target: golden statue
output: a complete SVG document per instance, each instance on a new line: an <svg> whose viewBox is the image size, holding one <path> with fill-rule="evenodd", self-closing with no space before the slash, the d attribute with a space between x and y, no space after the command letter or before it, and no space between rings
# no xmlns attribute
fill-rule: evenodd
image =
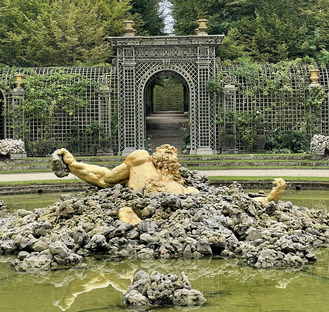
<svg viewBox="0 0 329 312"><path fill-rule="evenodd" d="M195 187L185 187L183 180L179 172L180 165L178 160L176 148L168 144L164 144L157 148L151 157L148 152L144 150L136 150L127 156L124 162L111 170L105 167L78 162L70 152L63 148L54 152L52 160L52 167L55 173L58 177L62 177L66 175L70 172L90 184L103 188L111 187L119 183L143 194L154 192L168 192L172 194L193 193L200 193ZM273 200L276 202L282 197L286 184L283 179L278 178L274 180L273 184L275 185L267 197L260 197L255 199L266 205ZM119 219L134 225L142 222L130 207L122 207L119 211Z"/></svg>
<svg viewBox="0 0 329 312"><path fill-rule="evenodd" d="M179 172L180 165L178 161L176 148L168 144L164 144L156 149L156 151L151 157L146 150L137 150L128 155L123 163L111 170L105 167L78 162L70 152L63 148L54 152L52 160L52 167L55 173L58 177L62 177L66 175L70 172L90 184L103 188L111 187L119 183L144 194L152 192L168 192L173 194L190 193L199 193L198 189L191 187L185 187L183 180ZM135 225L141 222L141 221L132 209L128 207L122 207L119 211L118 216L121 221L128 222Z"/></svg>
<svg viewBox="0 0 329 312"><path fill-rule="evenodd" d="M183 180L179 172L180 165L178 161L176 148L168 144L164 144L156 149L156 151L151 157L146 150L136 150L126 157L124 162L111 170L107 168L96 165L92 165L77 161L69 151L63 148L56 151L53 155L53 169L56 175L60 177L64 176L56 173L59 159L58 156L61 156L63 161L67 167L68 171L90 184L103 188L111 187L119 183L124 185L136 191L142 192L143 194L151 192L162 192L167 191L172 194L191 193L199 193L198 190L192 187L185 187Z"/></svg>
<svg viewBox="0 0 329 312"><path fill-rule="evenodd" d="M286 182L281 178L275 178L273 182L273 186L274 185L270 193L265 197L259 197L253 198L256 200L260 202L265 206L266 205L270 202L273 201L276 203L280 200L284 192L286 186Z"/></svg>

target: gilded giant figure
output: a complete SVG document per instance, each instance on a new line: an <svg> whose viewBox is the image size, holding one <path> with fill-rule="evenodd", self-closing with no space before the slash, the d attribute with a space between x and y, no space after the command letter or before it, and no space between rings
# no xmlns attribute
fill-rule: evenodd
<svg viewBox="0 0 329 312"><path fill-rule="evenodd" d="M57 174L60 160L56 155L61 156L63 161L71 173L90 184L103 188L111 187L119 183L124 185L134 190L142 192L143 194L151 192L162 192L167 191L172 194L191 193L199 193L198 189L191 187L185 187L183 180L179 172L180 165L178 160L176 148L168 144L164 144L156 149L155 153L150 156L148 152L144 150L136 150L126 157L124 162L111 170L105 167L78 162L69 151L63 148L56 151L52 161L53 169L56 175L62 177L63 175Z"/></svg>

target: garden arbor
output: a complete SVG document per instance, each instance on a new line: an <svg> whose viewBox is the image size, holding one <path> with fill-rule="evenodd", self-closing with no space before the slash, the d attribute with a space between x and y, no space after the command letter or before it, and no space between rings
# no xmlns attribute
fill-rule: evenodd
<svg viewBox="0 0 329 312"><path fill-rule="evenodd" d="M175 131L167 125L158 127L155 135L149 121L155 116L145 117L153 111L161 111L161 104L172 101L160 96L155 87L158 81L180 84L174 93L173 88L163 94L177 95L185 99L173 109L182 113L188 111L189 129L184 135L184 139L190 137L190 154L230 153L264 151L264 147L270 149L292 148L296 151L306 150L309 138L316 133L329 135L329 67L321 67L318 71L318 83L310 82L309 66L294 62L274 64L258 64L245 60L239 65L223 65L216 59L215 51L224 36L208 35L202 32L193 36L167 36L149 37L129 35L108 38L116 53L112 65L103 67L31 68L0 68L0 138L21 139L26 143L30 154L37 156L47 154L59 145L67 147L77 154L117 153L125 155L136 149L146 149L146 123L152 136L157 138L157 143L165 141L179 147L176 138L171 134L180 135L180 130ZM152 87L155 91L152 98ZM162 138L157 137L161 132ZM167 116L165 122L171 118Z"/></svg>
<svg viewBox="0 0 329 312"><path fill-rule="evenodd" d="M216 103L214 98L207 90L207 82L216 76L216 58L215 51L223 38L223 35L208 35L203 31L198 31L198 35L190 36L159 36L153 37L135 36L132 28L127 25L125 37L109 37L108 39L117 52L115 60L118 82L118 148L124 156L137 149L143 149L145 140L145 120L146 110L145 99L146 89L150 81L163 72L170 72L179 77L187 87L189 104L190 140L190 154L212 154L216 149Z"/></svg>

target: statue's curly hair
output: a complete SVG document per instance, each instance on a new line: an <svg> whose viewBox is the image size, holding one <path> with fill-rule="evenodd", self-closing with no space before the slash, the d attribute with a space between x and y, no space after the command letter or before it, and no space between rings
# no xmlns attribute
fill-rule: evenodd
<svg viewBox="0 0 329 312"><path fill-rule="evenodd" d="M183 184L182 178L179 172L180 164L177 156L178 152L176 148L168 144L164 144L159 147L157 147L155 152L151 156L153 164L160 173L165 176L167 172L168 173L172 174L174 176L174 180L179 183Z"/></svg>

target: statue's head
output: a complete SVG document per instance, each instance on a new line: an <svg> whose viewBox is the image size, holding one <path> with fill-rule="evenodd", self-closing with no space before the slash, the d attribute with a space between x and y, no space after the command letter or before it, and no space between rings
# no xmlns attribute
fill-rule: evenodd
<svg viewBox="0 0 329 312"><path fill-rule="evenodd" d="M178 151L175 147L168 144L164 144L162 145L161 146L156 148L156 152L154 153L160 152L158 153L169 154L176 155L177 157Z"/></svg>
<svg viewBox="0 0 329 312"><path fill-rule="evenodd" d="M178 153L177 149L175 147L168 144L164 144L159 147L156 148L156 150L152 155L152 161L156 168L161 171L166 170L174 174L178 173L178 170L180 166L177 155Z"/></svg>

